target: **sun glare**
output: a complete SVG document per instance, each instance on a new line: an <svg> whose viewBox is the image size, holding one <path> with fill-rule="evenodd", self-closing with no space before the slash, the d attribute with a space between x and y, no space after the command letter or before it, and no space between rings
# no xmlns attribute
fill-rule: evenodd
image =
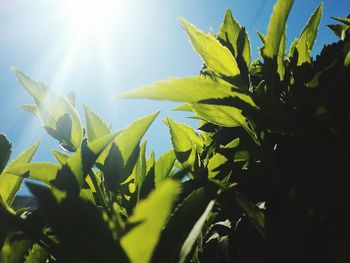
<svg viewBox="0 0 350 263"><path fill-rule="evenodd" d="M122 1L114 0L65 0L61 2L61 8L66 21L69 25L75 34L82 35L91 37L98 35L102 32L106 32L115 20L117 15L121 15L119 14L118 9L120 10Z"/></svg>
<svg viewBox="0 0 350 263"><path fill-rule="evenodd" d="M60 50L60 54L56 67L55 74L52 78L51 84L56 87L60 87L65 86L73 71L87 64L98 64L107 70L112 67L111 56L113 49L110 39L116 34L126 18L126 13L125 11L130 4L124 0L55 0L52 6L55 16L55 20L60 26L60 30L57 36L58 40L52 48L52 53L46 57L55 56L56 50ZM52 63L50 60L45 63Z"/></svg>

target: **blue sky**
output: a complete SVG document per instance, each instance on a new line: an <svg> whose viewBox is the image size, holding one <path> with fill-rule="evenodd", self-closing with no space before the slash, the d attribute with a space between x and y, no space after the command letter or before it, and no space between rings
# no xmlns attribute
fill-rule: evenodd
<svg viewBox="0 0 350 263"><path fill-rule="evenodd" d="M253 58L257 57L260 43L255 30L266 33L267 25L275 0L176 0L172 1L152 0L145 1L127 0L119 0L104 36L96 34L77 40L77 33L72 26L72 20L61 12L65 1L25 0L0 0L0 132L5 133L13 144L13 158L36 141L40 139L41 145L33 161L42 161L53 160L49 156L49 148L55 148L58 143L43 131L38 120L17 106L23 103L30 103L31 99L21 87L10 70L10 66L15 66L30 76L47 84L52 88L64 94L72 91L76 94L78 111L82 113L82 105L87 104L111 124L114 130L121 128L135 119L158 110L163 110L147 134L148 148L154 149L157 156L171 147L169 134L166 127L161 120L167 116L186 123L195 124L193 120L186 119L184 114L175 113L170 111L176 104L158 101L136 100L112 100L112 96L123 91L170 77L179 77L196 75L201 67L201 59L193 51L184 32L179 24L178 17L183 17L205 31L212 29L217 32L226 8L230 8L235 18L248 29L252 46ZM324 43L330 43L336 39L325 25L333 23L329 16L345 17L350 11L350 0L325 0L324 11L317 41L313 53L318 53ZM296 0L288 21L288 43L299 35L310 14L316 9L320 2L316 0ZM83 12L84 6L77 13Z"/></svg>

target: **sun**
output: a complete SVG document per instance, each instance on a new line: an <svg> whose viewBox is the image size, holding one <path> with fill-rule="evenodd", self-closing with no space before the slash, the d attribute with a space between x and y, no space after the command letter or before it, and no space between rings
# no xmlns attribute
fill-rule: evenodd
<svg viewBox="0 0 350 263"><path fill-rule="evenodd" d="M63 0L58 3L58 8L63 19L67 25L69 30L77 37L86 38L97 37L108 32L113 24L117 21L115 20L122 14L119 12L122 8L123 0Z"/></svg>
<svg viewBox="0 0 350 263"><path fill-rule="evenodd" d="M99 35L104 32L108 31L110 26L115 22L117 17L120 16L120 11L122 7L122 0L61 0L60 5L61 13L65 20L71 31L78 36L83 37L95 37Z"/></svg>
<svg viewBox="0 0 350 263"><path fill-rule="evenodd" d="M130 3L126 0L51 0L50 9L53 15L53 20L58 26L57 37L57 41L53 43L49 54L46 55L45 64L53 64L52 60L57 61L55 64L56 69L51 81L52 85L61 89L66 86L74 74L72 73L90 65L97 65L107 73L114 67L113 55L113 41L111 41L120 30L126 19L128 18L126 10L130 10Z"/></svg>

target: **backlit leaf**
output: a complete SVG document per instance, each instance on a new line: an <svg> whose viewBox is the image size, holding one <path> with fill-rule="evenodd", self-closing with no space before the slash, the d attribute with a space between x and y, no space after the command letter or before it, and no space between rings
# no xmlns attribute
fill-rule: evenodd
<svg viewBox="0 0 350 263"><path fill-rule="evenodd" d="M290 11L294 1L292 0L278 0L274 6L273 11L269 24L265 44L263 49L263 53L264 57L268 58L273 60L277 58L280 47L280 45L286 26L286 22Z"/></svg>
<svg viewBox="0 0 350 263"><path fill-rule="evenodd" d="M237 41L241 28L239 24L233 17L230 9L226 9L224 20L220 27L220 29L218 35L219 38L229 44L232 48L234 52L234 56L237 56L238 53L237 48Z"/></svg>
<svg viewBox="0 0 350 263"><path fill-rule="evenodd" d="M112 133L109 125L94 112L87 106L85 104L84 109L86 121L86 128L88 141L92 141L98 138Z"/></svg>
<svg viewBox="0 0 350 263"><path fill-rule="evenodd" d="M11 169L14 169L15 167L20 166L29 162L30 162L39 145L39 141L25 151L20 155L5 168L2 174L0 174L0 194L3 200L9 205L11 205L16 195L16 194L20 189L21 185L23 181L23 177L19 177L10 173Z"/></svg>
<svg viewBox="0 0 350 263"><path fill-rule="evenodd" d="M317 35L318 29L322 14L323 6L321 3L309 19L307 23L302 32L298 42L296 46L296 48L298 52L298 60L297 65L301 65L304 63L310 63L311 61L311 51L315 41Z"/></svg>
<svg viewBox="0 0 350 263"><path fill-rule="evenodd" d="M89 143L84 142L80 148L71 156L67 160L58 171L58 175L52 183L53 185L62 190L67 190L78 193L82 186L86 176L90 170L101 153L114 140L118 133L113 133L99 138Z"/></svg>
<svg viewBox="0 0 350 263"><path fill-rule="evenodd" d="M33 162L35 163L30 163L9 167L3 175L7 175L8 174L14 176L18 176L24 178L29 178L35 180L37 180L44 183L49 184L55 179L58 171L59 171L60 167L60 166L52 163L46 162Z"/></svg>
<svg viewBox="0 0 350 263"><path fill-rule="evenodd" d="M115 144L116 144L121 154L125 166L126 165L130 157L135 149L139 144L140 141L156 117L158 116L159 112L156 112L139 119L135 121L127 127L123 129L113 142ZM110 147L110 145L101 155L98 159L97 162L103 165L106 157L107 157Z"/></svg>
<svg viewBox="0 0 350 263"><path fill-rule="evenodd" d="M53 149L51 149L51 151L54 156L60 165L63 165L65 162L66 164L66 162L69 157L69 156L63 153Z"/></svg>
<svg viewBox="0 0 350 263"><path fill-rule="evenodd" d="M242 111L236 108L228 106L215 105L199 104L192 104L191 106L196 113L197 113L199 117L203 118L205 120L224 127L246 126L246 118L242 115Z"/></svg>
<svg viewBox="0 0 350 263"><path fill-rule="evenodd" d="M182 165L185 168L193 167L195 165L195 161L196 149L197 149L196 145L191 138L191 137L187 131L178 123L168 118L167 121L168 126L170 131L172 144L174 148L175 154L177 159Z"/></svg>
<svg viewBox="0 0 350 263"><path fill-rule="evenodd" d="M4 134L0 134L0 175L1 173L5 167L9 159L11 152L11 144L7 138Z"/></svg>
<svg viewBox="0 0 350 263"><path fill-rule="evenodd" d="M159 157L155 163L155 186L158 187L163 180L168 177L174 165L176 158L174 150L170 150Z"/></svg>
<svg viewBox="0 0 350 263"><path fill-rule="evenodd" d="M136 207L133 215L128 220L128 224L136 224L128 233L121 238L121 244L132 262L144 263L142 262L150 262L153 252L158 242L162 230L171 212L175 200L180 190L178 182L171 180L166 180L153 192L152 192L148 198L140 202Z"/></svg>
<svg viewBox="0 0 350 263"><path fill-rule="evenodd" d="M199 30L184 19L180 19L184 28L190 39L194 49L201 55L203 60L208 67L220 75L231 76L237 76L240 72L237 63L235 59L229 50L225 47L211 34L207 34Z"/></svg>
<svg viewBox="0 0 350 263"><path fill-rule="evenodd" d="M31 79L20 71L18 69L12 68L12 69L20 83L33 98L37 109L39 113L39 117L43 125L49 133L61 143L74 150L80 147L83 135L83 131L80 118L76 110L73 106L67 99L67 98L58 94L42 83ZM60 129L59 125L63 126L67 124L71 125L69 127L65 127ZM29 109L27 106L26 110L36 113L33 108ZM66 132L68 129L70 134L61 134L62 132Z"/></svg>
<svg viewBox="0 0 350 263"><path fill-rule="evenodd" d="M169 262L173 263L185 260L194 243L197 239L202 227L203 223L214 204L213 195L208 192L204 188L200 188L191 192L176 208L174 212L173 212L161 234L156 250L152 258L152 262Z"/></svg>
<svg viewBox="0 0 350 263"><path fill-rule="evenodd" d="M210 99L220 99L234 97L232 98L237 98L245 102L254 107L256 106L250 95L231 89L235 87L228 83L224 82L218 82L208 77L202 76L197 77L179 78L178 79L174 78L164 81L157 82L148 86L142 87L122 94L117 97L122 98L143 98L161 100L168 100L180 102L195 103L201 102L202 103L210 103Z"/></svg>

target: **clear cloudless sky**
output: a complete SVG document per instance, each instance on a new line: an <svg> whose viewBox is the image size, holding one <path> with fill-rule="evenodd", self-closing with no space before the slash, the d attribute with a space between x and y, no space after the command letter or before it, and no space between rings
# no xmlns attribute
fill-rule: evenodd
<svg viewBox="0 0 350 263"><path fill-rule="evenodd" d="M231 9L234 16L242 25L246 26L250 36L253 58L258 58L258 48L261 44L255 31L266 32L269 19L275 0L175 0L171 1L157 0L115 0L116 4L111 8L100 9L99 6L112 0L94 0L99 4L89 14L89 21L83 19L85 6L68 4L78 0L0 0L0 133L5 133L13 145L12 159L39 139L42 143L32 161L46 161L53 160L48 149L57 147L56 141L46 134L35 117L19 108L19 104L32 102L30 97L20 85L9 67L15 66L34 79L40 80L62 94L67 94L72 91L76 94L78 111L82 113L82 104L87 104L113 126L113 131L121 128L138 118L161 109L161 113L144 138L148 139L148 149L154 149L157 157L171 147L169 133L162 120L167 116L192 125L197 124L192 120L185 117L189 115L170 111L178 104L159 101L137 100L113 100L112 96L123 91L170 77L184 77L198 74L202 63L200 58L193 50L177 18L183 17L204 31L212 30L217 32L227 7ZM323 16L313 54L318 54L324 43L330 43L336 39L326 25L333 23L329 16L345 17L350 11L350 0L325 0ZM309 16L320 5L320 0L295 0L288 22L287 34L289 44L299 35ZM81 19L85 24L88 32L80 33L84 25L76 23L75 19ZM99 22L106 17L102 12L108 12L109 20L103 24ZM28 193L25 187L21 193Z"/></svg>

